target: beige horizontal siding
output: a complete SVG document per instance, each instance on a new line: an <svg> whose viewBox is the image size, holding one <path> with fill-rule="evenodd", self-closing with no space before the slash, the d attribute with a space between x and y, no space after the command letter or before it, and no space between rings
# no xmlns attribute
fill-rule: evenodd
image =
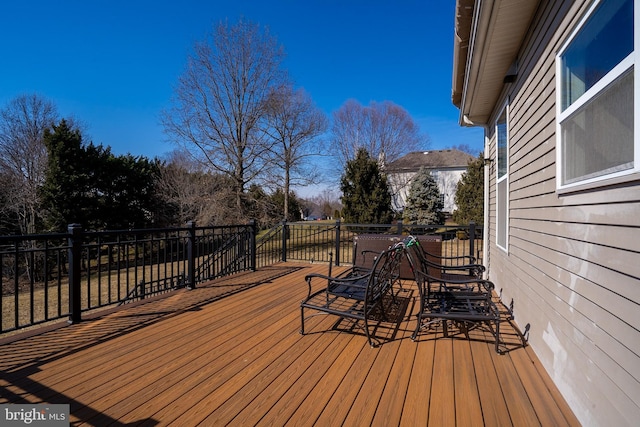
<svg viewBox="0 0 640 427"><path fill-rule="evenodd" d="M640 224L640 185L636 183L598 188L577 192L557 192L556 187L556 106L555 55L591 2L586 0L560 2L542 1L535 20L519 56L519 74L516 83L507 85L494 110L493 121L509 99L509 228L508 253L496 246L496 160L490 167L488 254L489 278L493 280L505 304L513 303L516 321L522 330L529 324L529 337L532 347L584 425L633 425L640 417L640 315ZM490 126L487 130L490 158L496 159L495 130Z"/></svg>

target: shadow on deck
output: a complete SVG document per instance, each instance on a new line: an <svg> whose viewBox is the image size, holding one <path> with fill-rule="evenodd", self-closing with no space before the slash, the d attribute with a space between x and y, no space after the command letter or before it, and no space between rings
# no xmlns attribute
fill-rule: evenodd
<svg viewBox="0 0 640 427"><path fill-rule="evenodd" d="M524 345L519 333L506 319L501 327L501 341L507 353L499 356L493 349L494 340L489 330L479 326L443 339L441 328L423 332L416 343L411 340L417 308L417 290L408 285L399 295L400 304L387 306L400 322L380 322L375 332L382 345L371 349L361 330L332 316L319 316L308 321L308 335L300 336L299 302L306 294L305 274L326 271L327 266L287 263L211 282L192 291L187 290L102 313L77 324L38 330L0 340L0 403L70 403L72 425L183 425L387 425L579 425L576 419L529 347Z"/></svg>

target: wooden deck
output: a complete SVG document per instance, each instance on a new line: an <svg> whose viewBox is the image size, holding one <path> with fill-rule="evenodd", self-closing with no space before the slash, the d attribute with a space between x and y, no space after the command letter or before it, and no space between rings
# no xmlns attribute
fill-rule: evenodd
<svg viewBox="0 0 640 427"><path fill-rule="evenodd" d="M409 339L416 321L417 290L405 286L395 312L402 320L398 325L382 322L376 333L383 343L372 349L363 334L330 316L317 316L307 322L308 334L301 337L299 303L306 293L305 275L311 272L326 272L327 266L288 263L217 281L191 291L184 290L167 297L125 307L73 325L51 329L37 335L0 340L0 403L70 403L72 425L175 425L180 426L247 425L446 426L486 425L491 426L547 426L580 425L531 351L506 320L501 326L505 355L495 353L492 338L482 327L470 332L470 340L462 336L443 338L440 331L424 331L418 343Z"/></svg>

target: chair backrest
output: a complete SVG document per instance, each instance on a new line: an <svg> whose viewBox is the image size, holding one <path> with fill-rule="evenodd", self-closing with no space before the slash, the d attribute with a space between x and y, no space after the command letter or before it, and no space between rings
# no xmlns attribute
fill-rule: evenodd
<svg viewBox="0 0 640 427"><path fill-rule="evenodd" d="M379 234L365 234L354 237L354 252L353 257L354 261L353 265L367 269L371 269L375 260L377 255L383 251L388 249L399 243L404 243L408 238L415 239L422 248L425 253L429 252L439 257L441 255L442 245L441 237L437 235L412 236ZM409 264L406 260L402 260L400 267L400 277L404 279L413 279L413 274ZM439 266L439 258L434 258L429 261L436 263L434 264ZM434 271L433 274L438 275L439 273Z"/></svg>
<svg viewBox="0 0 640 427"><path fill-rule="evenodd" d="M386 250L380 253L377 257L373 265L366 292L365 299L365 304L372 304L376 302L391 288L393 284L399 277L399 273L400 263L404 255L404 246L397 244Z"/></svg>
<svg viewBox="0 0 640 427"><path fill-rule="evenodd" d="M402 241L405 247L408 263L415 276L415 271L420 270L429 275L434 279L438 279L442 277L442 266L437 257L440 256L440 251L434 256L430 256L430 253L426 252L423 246L424 242L420 242L418 238L412 236L408 236ZM440 246L440 241L436 243Z"/></svg>
<svg viewBox="0 0 640 427"><path fill-rule="evenodd" d="M415 277L416 283L418 287L421 298L423 298L424 294L427 292L430 287L430 285L433 280L434 279L418 268L415 272Z"/></svg>

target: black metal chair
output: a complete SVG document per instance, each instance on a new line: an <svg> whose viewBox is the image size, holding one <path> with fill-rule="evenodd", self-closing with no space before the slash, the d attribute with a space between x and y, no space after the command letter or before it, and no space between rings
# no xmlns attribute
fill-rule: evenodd
<svg viewBox="0 0 640 427"><path fill-rule="evenodd" d="M385 318L383 299L389 292L394 299L393 287L398 282L400 261L404 256L404 246L396 245L377 256L371 269L363 270L357 267L349 270L344 274L336 277L314 273L306 276L308 291L307 297L301 302L301 334L305 335L305 309L310 309L318 312L308 317L320 314L328 314L352 320L356 323L360 321L364 323L363 329L370 345L375 346L372 334L369 329L374 313L379 312L381 316ZM326 282L322 288L313 292L314 285L318 280Z"/></svg>
<svg viewBox="0 0 640 427"><path fill-rule="evenodd" d="M408 236L404 241L407 249L415 262L423 272L427 272L433 276L453 280L464 280L466 276L470 276L474 278L482 278L483 273L486 271L484 265L477 263L475 257L469 255L453 256L443 256L430 253L426 251L420 244L419 240L412 236Z"/></svg>
<svg viewBox="0 0 640 427"><path fill-rule="evenodd" d="M405 243L405 252L415 276L419 291L420 301L420 307L417 317L417 322L415 330L412 335L412 339L416 340L421 330L438 323L442 325L444 337L448 337L448 320L460 326L463 331L468 332L468 325L483 322L492 327L495 338L495 350L500 354L500 335L499 331L501 315L493 299L494 283L477 277L458 275L457 279L449 276L437 277L428 272L432 268L420 258L421 251L415 240L408 239Z"/></svg>

